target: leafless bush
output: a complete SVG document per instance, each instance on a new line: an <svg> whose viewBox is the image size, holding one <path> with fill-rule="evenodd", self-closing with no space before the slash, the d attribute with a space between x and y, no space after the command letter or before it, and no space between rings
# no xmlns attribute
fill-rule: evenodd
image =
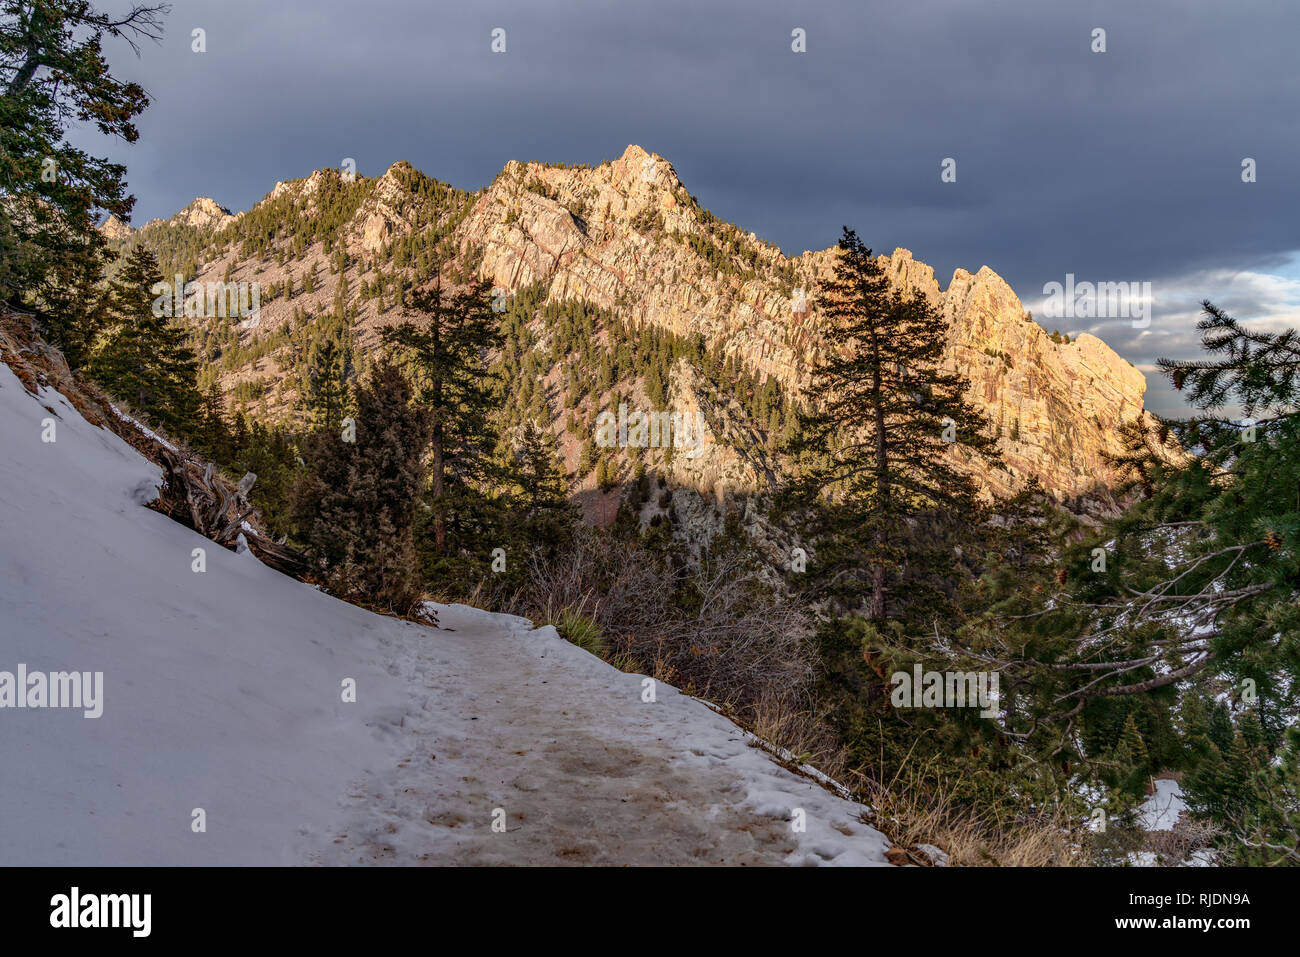
<svg viewBox="0 0 1300 957"><path fill-rule="evenodd" d="M1214 824L1192 818L1190 814L1184 813L1172 829L1146 832L1145 848L1155 853L1161 863L1176 864L1185 862L1194 852L1211 848L1222 832Z"/></svg>
<svg viewBox="0 0 1300 957"><path fill-rule="evenodd" d="M527 583L501 603L501 609L538 620L556 609L581 606L610 642L609 658L630 670L639 670L715 702L752 725L762 710L770 717L778 706L792 715L808 711L816 655L810 641L811 617L803 607L770 592L741 551L706 557L698 563L679 562L660 551L592 529L580 529L569 549L556 559L531 559Z"/></svg>
<svg viewBox="0 0 1300 957"><path fill-rule="evenodd" d="M750 729L758 738L788 752L800 763L813 766L833 779L842 780L848 772L848 759L841 740L815 702L804 700L807 696L795 697L784 691L770 690L759 697L752 709Z"/></svg>

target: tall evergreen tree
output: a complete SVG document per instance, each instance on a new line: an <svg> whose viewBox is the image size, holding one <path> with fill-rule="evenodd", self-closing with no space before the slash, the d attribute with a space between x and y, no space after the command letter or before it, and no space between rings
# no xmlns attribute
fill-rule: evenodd
<svg viewBox="0 0 1300 957"><path fill-rule="evenodd" d="M115 79L101 49L108 37L123 39L135 48L141 39L159 39L165 5L137 5L121 15L106 13L87 0L1 0L0 5L0 197L0 300L19 301L40 310L46 334L57 344L64 345L68 323L77 323L78 311L65 311L68 277L86 268L100 268L105 257L103 240L94 226L95 217L108 212L127 219L134 201L125 191L124 166L89 154L65 140L66 129L71 120L92 121L101 133L133 143L138 135L132 119L148 106L149 98L139 84Z"/></svg>
<svg viewBox="0 0 1300 957"><path fill-rule="evenodd" d="M128 255L121 273L110 284L105 298L108 328L87 369L108 392L132 404L134 410L180 435L193 436L197 430L200 399L197 386L197 361L186 341L185 330L154 305L159 293L154 289L165 285L154 256L141 244Z"/></svg>
<svg viewBox="0 0 1300 957"><path fill-rule="evenodd" d="M336 431L347 411L354 370L350 327L345 317L332 313L317 322L309 331L307 341L302 353L302 372L300 386L303 406L314 429Z"/></svg>
<svg viewBox="0 0 1300 957"><path fill-rule="evenodd" d="M215 379L202 394L197 412L197 443L201 451L215 462L228 463L235 452L233 445L231 431L225 420L224 398L219 384Z"/></svg>
<svg viewBox="0 0 1300 957"><path fill-rule="evenodd" d="M387 360L377 363L356 391L355 433L324 429L313 432L303 445L305 467L292 491L291 513L306 550L332 588L342 596L361 599L404 614L418 596L419 580L415 541L416 521L424 482L423 461L429 443L430 425L426 412L412 401L413 391L398 367Z"/></svg>
<svg viewBox="0 0 1300 957"><path fill-rule="evenodd" d="M41 294L42 325L47 338L62 351L70 367L75 370L82 368L88 360L105 322L104 290L102 286L103 262L100 256L88 254L55 258L50 264L48 279Z"/></svg>
<svg viewBox="0 0 1300 957"><path fill-rule="evenodd" d="M995 462L996 448L981 414L965 399L966 379L939 366L947 332L944 320L923 296L906 296L892 286L883 269L853 231L845 227L834 277L825 290L824 310L829 321L826 358L814 369L810 394L820 399L803 410L790 451L802 457L803 474L791 488L793 501L812 506L813 530L823 588L854 605L865 600L867 616L876 621L902 614L909 599L921 596L915 587L902 592L903 568L921 561L923 542L910 535L909 527L924 517L948 520L950 527L972 522L981 511L973 483L961 469L962 459L974 455ZM942 576L956 563L950 545L923 556L935 574Z"/></svg>
<svg viewBox="0 0 1300 957"><path fill-rule="evenodd" d="M568 512L567 484L559 466L554 440L549 431L539 426L535 420L527 420L521 429L515 455L517 474L526 523L537 528L540 537L548 537L549 531L561 532L560 526Z"/></svg>
<svg viewBox="0 0 1300 957"><path fill-rule="evenodd" d="M530 553L549 559L559 554L571 540L578 516L568 497L567 482L561 470L553 437L548 430L530 418L514 431L507 465L509 492L502 503L503 508L497 519L500 525L493 537L494 542L515 544L515 553Z"/></svg>
<svg viewBox="0 0 1300 957"><path fill-rule="evenodd" d="M490 353L503 345L499 321L491 309L490 283L474 283L458 288L444 288L440 279L429 286L411 290L407 319L383 329L381 334L414 383L416 400L429 416L431 427L431 457L429 465L429 504L431 508L432 546L435 556L448 556L452 547L448 532L455 520L466 519L484 490L500 478L491 461L498 437L491 417L496 403L488 362Z"/></svg>

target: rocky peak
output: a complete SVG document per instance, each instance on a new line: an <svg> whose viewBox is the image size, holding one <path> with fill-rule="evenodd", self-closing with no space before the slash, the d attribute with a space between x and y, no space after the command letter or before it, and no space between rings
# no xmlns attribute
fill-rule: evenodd
<svg viewBox="0 0 1300 957"><path fill-rule="evenodd" d="M810 370L824 352L826 326L817 304L818 289L832 274L839 251L834 247L787 260L777 249L697 208L667 160L631 144L619 158L595 168L568 168L511 162L475 206L464 227L463 243L483 249L480 273L507 291L545 281L550 298L581 297L683 335L698 335L798 394L808 389ZM998 436L1007 469L979 479L991 492L1011 492L1033 476L1061 497L1082 495L1112 477L1105 455L1119 452L1118 427L1143 415L1144 379L1140 372L1093 336L1057 343L1027 315L1017 295L993 269L956 270L946 290L940 287L932 267L901 248L879 258L897 288L928 298L950 323L946 364L969 376L971 400L986 413Z"/></svg>
<svg viewBox="0 0 1300 957"><path fill-rule="evenodd" d="M357 216L360 227L358 235L361 248L368 253L376 253L395 237L414 227L417 221L418 211L413 203L409 184L413 177L423 176L407 161L398 161L390 166L375 182L374 191Z"/></svg>
<svg viewBox="0 0 1300 957"><path fill-rule="evenodd" d="M159 224L186 226L217 230L232 222L236 218L229 210L208 197L198 197L167 220L154 219L146 223L146 228Z"/></svg>
<svg viewBox="0 0 1300 957"><path fill-rule="evenodd" d="M209 197L198 197L173 218L189 225L204 228L219 228L235 218L229 210Z"/></svg>
<svg viewBox="0 0 1300 957"><path fill-rule="evenodd" d="M1136 420L1151 421L1142 408L1146 384L1143 374L1096 337L1086 334L1071 342L1056 341L1031 319L1011 287L992 269L984 265L975 275L959 268L937 302L950 327L945 363L969 377L971 400L984 411L999 438L1006 471L989 477L988 484L996 491L1011 492L1027 477L1036 476L1048 489L1067 496L1083 495L1112 476L1107 456L1122 452L1118 429Z"/></svg>
<svg viewBox="0 0 1300 957"><path fill-rule="evenodd" d="M771 376L789 395L808 396L812 371L829 346L829 327L819 297L840 253L835 247L793 257L703 209L682 185L671 162L636 145L629 145L621 156L592 167L510 161L486 189L446 200L446 188L401 161L367 185L345 233L351 248L369 255L348 267L353 297L362 286L362 268L385 267L375 261L400 235L435 228L495 286L510 292L539 284L544 301L583 300L615 312L634 329L642 324L699 340L763 380ZM946 288L941 288L931 267L900 247L879 259L897 288L929 298L949 325L946 363L970 378L970 397L987 415L1003 454L1006 469L976 477L989 491L1009 493L1034 476L1059 497L1080 496L1113 479L1105 455L1118 452L1119 427L1141 417L1145 382L1140 372L1091 335L1069 342L1055 340L1029 318L1016 294L993 269L956 270ZM710 419L708 455L681 463L682 479L731 491L758 482L769 465L745 451L760 448L767 423L750 423L719 394L683 369L673 379L676 399ZM263 304L266 329L288 321L293 309L324 309L333 291L323 288ZM368 349L386 307L374 296L353 299L359 343ZM279 281L281 268L233 261L233 248L203 268L218 276L232 265L238 274ZM211 200L199 199L170 222L226 224L230 214ZM278 183L263 204L291 191L305 199L339 171L321 170L304 179ZM322 263L324 249L310 246L296 263Z"/></svg>
<svg viewBox="0 0 1300 957"><path fill-rule="evenodd" d="M657 154L649 152L637 145L633 144L628 146L618 160L612 162L612 183L622 192L629 195L638 193L649 194L658 191L671 194L676 192L681 184L671 163Z"/></svg>
<svg viewBox="0 0 1300 957"><path fill-rule="evenodd" d="M103 237L111 242L124 240L130 237L134 231L128 224L124 222L114 214L110 214L107 218L98 228Z"/></svg>

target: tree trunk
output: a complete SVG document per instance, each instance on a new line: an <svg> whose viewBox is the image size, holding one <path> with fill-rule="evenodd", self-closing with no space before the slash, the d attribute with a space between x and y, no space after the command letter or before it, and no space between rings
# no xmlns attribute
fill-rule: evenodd
<svg viewBox="0 0 1300 957"><path fill-rule="evenodd" d="M885 414L882 393L882 378L878 349L874 349L877 356L872 382L876 439L877 521L881 520L886 512L890 489L885 424ZM872 595L869 612L870 620L883 622L886 612L886 570L882 554L884 550L885 530L880 523L873 534L873 543L876 548L876 559L871 568Z"/></svg>
<svg viewBox="0 0 1300 957"><path fill-rule="evenodd" d="M435 549L437 554L442 555L446 553L446 517L443 499L444 495L444 458L443 439L439 409L435 403L432 444L432 481L431 485L435 511L434 524ZM434 394L436 398L440 390L435 384Z"/></svg>
<svg viewBox="0 0 1300 957"><path fill-rule="evenodd" d="M28 58L12 79L5 93L6 97L13 98L22 92L29 84L41 64L35 51L29 49Z"/></svg>
<svg viewBox="0 0 1300 957"><path fill-rule="evenodd" d="M434 541L436 554L445 556L447 549L447 524L444 498L445 490L445 474L443 422L442 409L442 381L439 373L431 383L432 428L431 432L432 454L432 493L434 500ZM441 364L440 330L442 317L435 315L432 329L435 361Z"/></svg>

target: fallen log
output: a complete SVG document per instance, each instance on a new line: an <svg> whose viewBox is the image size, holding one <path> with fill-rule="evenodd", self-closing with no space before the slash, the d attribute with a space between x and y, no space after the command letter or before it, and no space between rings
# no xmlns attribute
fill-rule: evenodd
<svg viewBox="0 0 1300 957"><path fill-rule="evenodd" d="M164 478L154 508L224 547L234 548L241 533L250 551L263 563L293 577L301 577L307 570L307 564L295 550L259 531L249 520L256 517L256 509L249 504L246 497L257 477L249 472L236 488L216 474L212 463L198 463L175 451L160 447L155 451Z"/></svg>

